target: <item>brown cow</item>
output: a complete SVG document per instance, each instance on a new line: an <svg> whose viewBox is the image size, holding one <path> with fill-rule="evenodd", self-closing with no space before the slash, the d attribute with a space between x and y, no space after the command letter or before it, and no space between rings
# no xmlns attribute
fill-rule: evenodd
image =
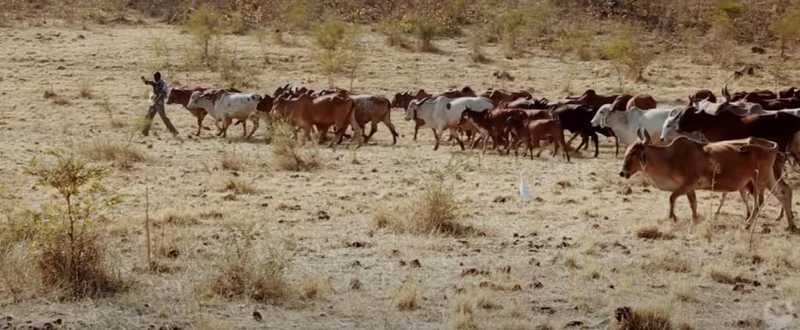
<svg viewBox="0 0 800 330"><path fill-rule="evenodd" d="M397 141L398 134L391 120L391 107L390 102L386 97L369 95L353 95L349 97L354 101L355 113L355 118L362 131L365 130L367 122L371 124L371 128L370 133L364 136L364 143L367 143L377 130L378 123L381 122L389 129L392 135L394 145Z"/></svg>
<svg viewBox="0 0 800 330"><path fill-rule="evenodd" d="M528 92L523 90L515 92L511 92L506 90L500 89L494 90L490 89L480 95L482 96L491 99L494 104L498 105L503 102L508 103L519 100L530 100L533 96Z"/></svg>
<svg viewBox="0 0 800 330"><path fill-rule="evenodd" d="M525 141L530 158L533 159L533 149L539 146L539 141L548 141L553 144L554 149L552 155L555 156L558 152L559 148L562 147L565 159L569 162L570 158L562 127L558 119L538 119L525 121L523 126L514 127L515 133L519 138L514 143L511 147L515 152L516 156L519 143ZM536 156L538 158L544 149L540 149Z"/></svg>
<svg viewBox="0 0 800 330"><path fill-rule="evenodd" d="M445 96L445 97L453 99L461 97L475 97L477 96L475 92L468 86L466 86L460 90L450 90L442 93L436 96Z"/></svg>
<svg viewBox="0 0 800 330"><path fill-rule="evenodd" d="M791 209L791 191L779 183L780 178L776 178L773 167L779 154L776 144L768 140L757 138L724 141L707 144L696 142L684 137L680 137L667 146L654 145L650 143L649 133L644 132L640 141L631 145L627 150L620 177L628 178L640 171L644 172L659 189L672 192L669 198L669 217L674 221L678 221L674 211L674 203L679 196L686 195L690 203L694 223L698 220L695 190L701 189L722 192L732 192L750 189L756 197L754 211L746 221L749 226L757 216L764 199L764 190L769 189L781 202L787 213L787 220L789 224L789 230L795 231Z"/></svg>
<svg viewBox="0 0 800 330"><path fill-rule="evenodd" d="M406 91L407 92L397 93L392 100L391 104L393 108L401 108L405 110L412 100L421 100L432 97L432 95L427 93L424 89L419 89L416 94ZM417 140L418 132L420 127L424 126L424 120L417 118L415 120L414 134L413 139L415 141Z"/></svg>
<svg viewBox="0 0 800 330"><path fill-rule="evenodd" d="M586 91L585 90L584 94L577 98L573 99L569 99L565 104L578 104L587 106L596 111L603 105L612 103L616 100L619 95L614 95L606 96L598 95L594 90L590 89Z"/></svg>
<svg viewBox="0 0 800 330"><path fill-rule="evenodd" d="M657 106L657 101L651 95L643 94L636 95L627 102L626 110L634 108L634 107L642 110L655 109Z"/></svg>
<svg viewBox="0 0 800 330"><path fill-rule="evenodd" d="M360 146L363 133L355 119L354 102L350 97L334 94L314 98L306 93L293 98L285 95L275 99L272 111L273 115L280 119L286 120L293 125L304 130L304 141L310 140L312 128L316 127L319 133L319 144L325 141L328 128L336 126L336 137L329 143L333 147L343 136L349 124L352 126L355 134L359 139L358 145Z"/></svg>

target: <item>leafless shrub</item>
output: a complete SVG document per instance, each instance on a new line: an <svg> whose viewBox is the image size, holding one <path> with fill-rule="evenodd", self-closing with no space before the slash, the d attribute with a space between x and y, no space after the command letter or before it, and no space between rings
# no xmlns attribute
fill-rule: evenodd
<svg viewBox="0 0 800 330"><path fill-rule="evenodd" d="M294 136L294 129L289 123L279 120L274 122L270 131L272 152L272 162L280 169L292 171L308 171L318 169L321 165L318 154L313 150L302 150Z"/></svg>
<svg viewBox="0 0 800 330"><path fill-rule="evenodd" d="M81 153L87 158L91 160L112 162L114 166L123 169L131 169L135 163L141 162L146 160L146 156L142 151L130 144L124 143L119 143L104 141L90 143L80 149Z"/></svg>
<svg viewBox="0 0 800 330"><path fill-rule="evenodd" d="M617 321L617 330L672 330L673 328L669 311L664 309L648 308L639 308L621 307L616 309L615 313L615 317Z"/></svg>

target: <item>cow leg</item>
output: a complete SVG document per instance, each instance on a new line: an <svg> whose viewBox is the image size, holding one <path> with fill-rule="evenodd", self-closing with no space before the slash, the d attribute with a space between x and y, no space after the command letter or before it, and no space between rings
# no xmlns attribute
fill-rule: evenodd
<svg viewBox="0 0 800 330"><path fill-rule="evenodd" d="M247 137L247 120L242 120L241 123L242 123L243 131L243 137Z"/></svg>
<svg viewBox="0 0 800 330"><path fill-rule="evenodd" d="M613 136L615 143L615 158L618 158L619 152L619 140L617 136L615 135Z"/></svg>
<svg viewBox="0 0 800 330"><path fill-rule="evenodd" d="M714 219L716 219L720 213L725 201L727 193L722 193L721 196L720 200L719 205L714 215ZM747 203L745 201L745 205L748 206L748 218L749 216L749 207ZM744 196L742 196L743 198L744 200Z"/></svg>
<svg viewBox="0 0 800 330"><path fill-rule="evenodd" d="M683 193L678 191L676 191L669 195L669 218L673 220L673 222L677 222L677 217L674 212L674 205L676 200L679 196L683 195Z"/></svg>
<svg viewBox="0 0 800 330"><path fill-rule="evenodd" d="M791 232L798 232L798 229L795 224L793 220L793 213L791 209L792 203L792 195L793 193L789 185L785 183L782 179L776 182L775 188L770 190L772 194L778 198L782 203L782 207L787 219L787 230Z"/></svg>
<svg viewBox="0 0 800 330"><path fill-rule="evenodd" d="M260 121L259 117L255 117L255 116L251 119L253 122L253 129L250 133L246 138L249 139L253 136L259 127L259 121Z"/></svg>
<svg viewBox="0 0 800 330"><path fill-rule="evenodd" d="M572 137L566 142L568 143L566 144L571 145L572 141L577 137L579 133L575 132L577 133L573 133Z"/></svg>
<svg viewBox="0 0 800 330"><path fill-rule="evenodd" d="M436 129L432 129L435 139L435 145L433 150L436 151L437 151L440 143L440 137Z"/></svg>
<svg viewBox="0 0 800 330"><path fill-rule="evenodd" d="M317 125L317 127L319 131L318 144L323 144L327 139L327 132L330 126L331 125ZM337 139L339 138L338 131L337 133Z"/></svg>
<svg viewBox="0 0 800 330"><path fill-rule="evenodd" d="M364 143L367 143L375 133L376 133L378 124L377 121L373 121L369 124L371 124L370 131L370 133L366 135L364 139ZM362 127L362 130L366 131L365 127Z"/></svg>
<svg viewBox="0 0 800 330"><path fill-rule="evenodd" d="M413 141L417 141L417 137L419 128L419 125L415 123L414 132Z"/></svg>
<svg viewBox="0 0 800 330"><path fill-rule="evenodd" d="M687 199L689 200L691 211L692 209L692 219L694 225L698 224L699 217L697 211L697 202L696 195L694 191L691 191L687 193Z"/></svg>
<svg viewBox="0 0 800 330"><path fill-rule="evenodd" d="M222 135L220 135L224 138L228 137L227 136L227 130L232 122L232 119L230 118L225 118L223 122L222 131L221 130Z"/></svg>
<svg viewBox="0 0 800 330"><path fill-rule="evenodd" d="M205 113L198 113L196 117L197 119L197 123L198 127L197 131L196 136L200 136L202 128L203 128L202 123L206 115Z"/></svg>
<svg viewBox="0 0 800 330"><path fill-rule="evenodd" d="M396 145L399 135L397 132L395 127L391 121L389 115L388 115L384 118L383 122L385 126L389 129L392 135L393 141L392 145Z"/></svg>
<svg viewBox="0 0 800 330"><path fill-rule="evenodd" d="M597 134L593 133L592 134L591 136L590 136L594 145L595 150L594 157L595 158L597 158L599 154L599 141ZM588 145L587 143L587 147L588 149Z"/></svg>
<svg viewBox="0 0 800 330"><path fill-rule="evenodd" d="M462 151L465 151L465 147L462 140L461 140L459 132L455 129L450 129L450 137L456 140L460 147Z"/></svg>

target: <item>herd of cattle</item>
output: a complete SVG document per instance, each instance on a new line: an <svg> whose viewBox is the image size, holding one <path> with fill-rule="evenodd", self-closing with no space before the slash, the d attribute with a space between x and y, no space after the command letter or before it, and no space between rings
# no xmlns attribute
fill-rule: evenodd
<svg viewBox="0 0 800 330"><path fill-rule="evenodd" d="M729 94L727 87L722 90L722 103L710 90L700 90L689 96L687 104L669 109L657 107L656 99L648 95L599 95L592 89L579 96L553 101L535 98L527 91L490 90L478 95L469 87L433 95L423 90L397 93L392 100L382 96L353 94L343 89L314 90L287 85L279 87L272 95L247 94L236 90L186 89L172 88L168 97L167 104L181 104L197 118L197 136L201 134L203 118L207 115L214 117L219 136L224 136L234 119L243 125L244 136L252 137L262 121L281 120L303 131L304 140L310 140L313 132L317 132L320 144L324 142L329 128L336 134L330 145L341 143L349 126L359 147L376 133L378 123L383 123L391 132L394 144L399 136L391 120L390 112L394 108L404 109L405 120L415 122L414 141L420 128L431 128L435 139L434 150L438 149L445 129L464 150L466 141L474 148L480 144L484 153L489 145L500 153L508 154L523 144L531 158L541 142L553 144L553 156L561 148L568 163L570 147L564 136L565 129L582 140L577 150L594 143L594 157L598 156L598 134L614 138L618 155L620 142L628 146L620 175L626 179L638 172L644 173L659 189L671 192L669 215L675 221L674 204L677 197L686 195L690 203L693 220L698 219L695 189L722 192L723 201L727 192L739 192L746 207L746 224L752 225L764 201L764 194L767 189L782 203L781 218L786 215L789 231L797 232L791 209L792 190L785 180L784 165L790 156L800 163L800 89L794 87L776 92L762 90ZM248 133L247 121L253 122L254 128ZM371 126L370 133L364 134L368 122ZM750 195L754 200L752 211L749 202Z"/></svg>

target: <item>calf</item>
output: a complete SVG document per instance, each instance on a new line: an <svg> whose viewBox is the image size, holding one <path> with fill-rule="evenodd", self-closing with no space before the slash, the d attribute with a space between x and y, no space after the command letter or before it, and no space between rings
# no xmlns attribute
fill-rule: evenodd
<svg viewBox="0 0 800 330"><path fill-rule="evenodd" d="M554 156L558 153L559 147L563 147L564 156L568 163L570 160L568 149L563 132L563 128L558 119L536 119L524 121L523 125L518 125L513 128L516 135L520 137L514 143L511 147L515 150L516 156L519 143L525 140L528 154L533 160L533 149L539 146L539 142L543 140L551 142L554 149L552 155ZM540 150L535 157L539 157L543 149Z"/></svg>
<svg viewBox="0 0 800 330"><path fill-rule="evenodd" d="M583 105L568 104L560 106L553 111L553 115L558 118L563 128L582 137L582 141L576 150L578 150L586 143L588 147L589 140L594 143L595 149L594 157L598 157L599 153L599 145L597 133L614 138L618 150L618 142L617 138L611 129L605 128L593 127L591 121L596 112L587 106Z"/></svg>
<svg viewBox="0 0 800 330"><path fill-rule="evenodd" d="M377 130L378 123L381 122L390 130L393 140L393 146L397 141L399 135L391 121L391 105L388 99L382 96L364 95L353 95L349 97L354 101L356 123L365 131L367 122L371 124L371 128L370 133L364 136L364 143L367 143Z"/></svg>
<svg viewBox="0 0 800 330"><path fill-rule="evenodd" d="M507 140L509 131L508 125L515 122L514 117L527 117L525 110L519 109L495 109L491 111L474 111L467 107L462 113L461 121L462 125L466 121L470 122L482 136L484 140L482 154L486 152L486 140L491 138L493 143L493 149L500 145L505 145L508 153L509 145Z"/></svg>
<svg viewBox="0 0 800 330"><path fill-rule="evenodd" d="M796 231L791 210L791 192L788 186L778 184L780 179L775 177L773 169L778 155L777 145L771 141L755 138L719 142L707 144L698 143L682 136L666 146L657 146L650 143L649 135L645 133L640 141L631 145L627 150L620 177L628 178L640 171L644 172L655 186L662 190L671 192L669 199L669 217L674 221L678 221L674 211L674 203L679 196L686 195L690 203L694 223L698 220L695 190L701 189L722 192L734 192L751 188L756 198L754 211L746 221L749 225L757 216L764 198L764 190L769 189L782 203L783 207L787 212L788 230Z"/></svg>
<svg viewBox="0 0 800 330"><path fill-rule="evenodd" d="M259 103L264 98L259 95L250 93L235 93L222 90L209 90L201 92L197 90L191 94L187 108L204 108L216 121L217 125L220 129L217 135L227 137L227 130L233 119L244 120L251 120L254 126L253 131L248 135L245 125L243 136L250 137L258 128L259 124L258 119L254 120L251 116L256 110ZM223 123L220 128L219 122Z"/></svg>

